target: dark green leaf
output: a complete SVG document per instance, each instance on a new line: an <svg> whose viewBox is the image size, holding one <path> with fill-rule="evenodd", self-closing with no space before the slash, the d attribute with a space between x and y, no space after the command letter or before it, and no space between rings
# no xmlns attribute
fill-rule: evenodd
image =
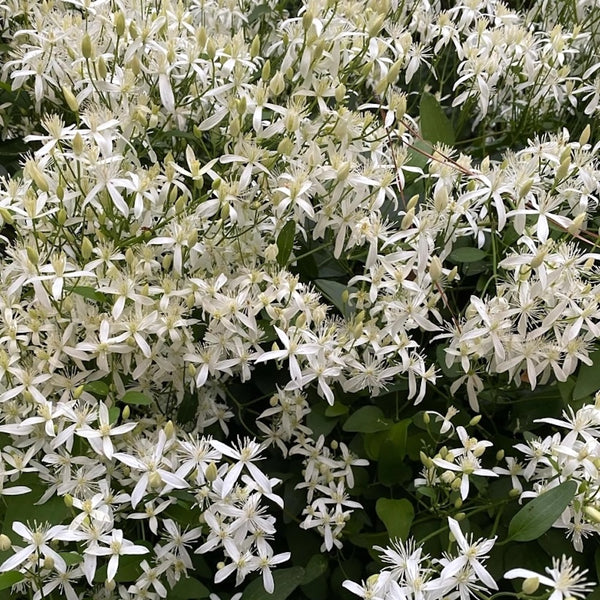
<svg viewBox="0 0 600 600"><path fill-rule="evenodd" d="M74 286L71 290L72 292L81 296L88 299L92 300L96 302L106 302L106 297L103 293L96 291L94 287L88 286Z"/></svg>
<svg viewBox="0 0 600 600"><path fill-rule="evenodd" d="M348 406L345 405L339 402L335 402L333 406L328 406L325 410L325 416L330 417L336 417L341 416L347 414L349 410Z"/></svg>
<svg viewBox="0 0 600 600"><path fill-rule="evenodd" d="M152 399L140 392L130 390L125 393L121 399L124 403L128 404L137 405L148 405L152 404Z"/></svg>
<svg viewBox="0 0 600 600"><path fill-rule="evenodd" d="M0 590L6 589L19 582L24 578L23 574L17 571L7 571L7 572L0 574Z"/></svg>
<svg viewBox="0 0 600 600"><path fill-rule="evenodd" d="M410 528L414 519L414 509L410 501L406 499L394 499L380 498L376 504L376 511L378 516L385 525L390 538L395 538L406 539L410 531Z"/></svg>
<svg viewBox="0 0 600 600"><path fill-rule="evenodd" d="M422 94L420 105L420 121L421 131L423 138L433 143L439 142L449 145L453 145L455 141L454 131L451 123L437 100L432 94L426 92Z"/></svg>
<svg viewBox="0 0 600 600"><path fill-rule="evenodd" d="M278 264L282 267L286 266L293 249L295 234L295 228L296 224L294 219L290 219L281 230L277 238L277 246L278 250L277 259Z"/></svg>
<svg viewBox="0 0 600 600"><path fill-rule="evenodd" d="M343 295L345 291L351 292L356 291L355 288L349 288L344 284L334 281L323 279L316 279L314 282L316 286L320 289L324 296L333 303L344 316L347 313L348 305L343 299Z"/></svg>
<svg viewBox="0 0 600 600"><path fill-rule="evenodd" d="M202 583L195 579L190 577L186 578L182 577L168 594L169 600L194 600L208 597L210 593L209 589L205 587Z"/></svg>
<svg viewBox="0 0 600 600"><path fill-rule="evenodd" d="M526 504L512 519L509 525L508 539L518 541L531 541L537 539L551 527L568 505L577 491L577 483L573 481L567 481L543 493Z"/></svg>
<svg viewBox="0 0 600 600"><path fill-rule="evenodd" d="M60 555L65 561L65 563L69 566L77 564L83 561L83 557L76 552L61 552Z"/></svg>
<svg viewBox="0 0 600 600"><path fill-rule="evenodd" d="M372 433L389 429L392 423L385 417L383 411L378 407L370 405L362 407L350 415L343 425L343 430L349 432Z"/></svg>
<svg viewBox="0 0 600 600"><path fill-rule="evenodd" d="M93 381L85 384L84 386L84 390L97 396L106 397L109 392L109 386L105 382L101 381Z"/></svg>
<svg viewBox="0 0 600 600"><path fill-rule="evenodd" d="M460 247L452 250L448 257L448 260L455 263L472 263L482 261L486 256L486 252L480 249L471 247Z"/></svg>
<svg viewBox="0 0 600 600"><path fill-rule="evenodd" d="M304 576L301 582L301 585L305 585L315 580L327 571L328 565L328 560L323 554L314 554L310 559L305 568Z"/></svg>
<svg viewBox="0 0 600 600"><path fill-rule="evenodd" d="M255 6L248 16L248 25L253 25L257 21L264 15L268 13L272 10L268 3L260 4Z"/></svg>
<svg viewBox="0 0 600 600"><path fill-rule="evenodd" d="M578 400L596 393L600 388L600 350L596 350L589 357L593 364L591 365L581 365L577 377L576 383L573 392L573 400Z"/></svg>
<svg viewBox="0 0 600 600"><path fill-rule="evenodd" d="M249 584L244 591L243 596L244 600L280 600L285 600L301 583L304 577L305 572L303 568L297 566L273 571L274 586L274 590L273 594L267 594L264 589L262 578L256 579Z"/></svg>

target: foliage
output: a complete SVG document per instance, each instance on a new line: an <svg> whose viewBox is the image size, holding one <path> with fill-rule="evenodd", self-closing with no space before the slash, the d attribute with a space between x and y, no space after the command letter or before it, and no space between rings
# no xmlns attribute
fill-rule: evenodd
<svg viewBox="0 0 600 600"><path fill-rule="evenodd" d="M53 1L0 0L0 121L0 284L0 597L120 599L147 598L305 598L437 599L520 595L558 600L588 595L600 575L597 545L600 528L600 375L600 294L598 238L600 71L597 1L537 2L386 0L319 0Z"/></svg>

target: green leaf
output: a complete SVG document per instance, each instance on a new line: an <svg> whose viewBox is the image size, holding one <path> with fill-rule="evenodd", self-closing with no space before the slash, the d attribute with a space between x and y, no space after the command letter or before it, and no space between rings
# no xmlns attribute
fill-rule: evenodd
<svg viewBox="0 0 600 600"><path fill-rule="evenodd" d="M455 144L455 136L452 124L444 112L440 104L432 94L426 92L421 96L420 109L420 125L423 138L433 143L440 142L444 144L451 145Z"/></svg>
<svg viewBox="0 0 600 600"><path fill-rule="evenodd" d="M83 561L83 557L76 552L61 552L60 555L68 566L74 565L79 563Z"/></svg>
<svg viewBox="0 0 600 600"><path fill-rule="evenodd" d="M325 409L325 413L324 413L326 417L336 417L341 416L347 414L349 410L348 406L336 401L333 405L329 406Z"/></svg>
<svg viewBox="0 0 600 600"><path fill-rule="evenodd" d="M268 3L262 3L264 4L259 4L255 6L248 16L247 20L249 25L253 24L257 21L264 15L268 13L272 10Z"/></svg>
<svg viewBox="0 0 600 600"><path fill-rule="evenodd" d="M152 399L140 392L130 390L125 393L121 399L121 401L127 404L138 405L152 405Z"/></svg>
<svg viewBox="0 0 600 600"><path fill-rule="evenodd" d="M348 304L343 301L343 295L346 290L350 293L357 290L354 288L349 288L344 284L334 281L323 279L316 279L314 282L316 286L320 289L324 296L334 304L343 315L347 314Z"/></svg>
<svg viewBox="0 0 600 600"><path fill-rule="evenodd" d="M8 588L24 579L24 575L17 571L7 571L7 572L0 574L0 591Z"/></svg>
<svg viewBox="0 0 600 600"><path fill-rule="evenodd" d="M383 411L378 407L370 405L359 408L356 412L352 413L344 423L342 427L344 431L350 432L371 433L380 431L384 431L390 428L391 422L385 418Z"/></svg>
<svg viewBox="0 0 600 600"><path fill-rule="evenodd" d="M118 420L121 413L121 410L117 407L112 406L109 410L109 423L111 424L115 424Z"/></svg>
<svg viewBox="0 0 600 600"><path fill-rule="evenodd" d="M307 585L319 577L327 571L328 567L328 560L323 554L314 554L310 559L304 570L305 570L304 576L301 582L301 585Z"/></svg>
<svg viewBox="0 0 600 600"><path fill-rule="evenodd" d="M406 499L394 499L380 498L376 503L376 511L378 516L385 525L390 538L394 538L407 539L415 515L414 509L410 501Z"/></svg>
<svg viewBox="0 0 600 600"><path fill-rule="evenodd" d="M569 480L543 493L529 502L515 514L509 525L508 539L523 542L535 540L547 531L560 516L573 498L577 490L577 482Z"/></svg>
<svg viewBox="0 0 600 600"><path fill-rule="evenodd" d="M471 247L460 247L452 250L448 258L451 262L458 263L472 263L484 260L487 255L486 252L480 249Z"/></svg>
<svg viewBox="0 0 600 600"><path fill-rule="evenodd" d="M93 381L85 384L84 386L84 390L97 396L106 397L109 392L109 386L105 382L101 381Z"/></svg>
<svg viewBox="0 0 600 600"><path fill-rule="evenodd" d="M92 300L96 302L105 302L107 299L103 293L99 292L94 288L90 286L74 286L70 291L81 296L88 299Z"/></svg>
<svg viewBox="0 0 600 600"><path fill-rule="evenodd" d="M600 364L600 350L596 350L589 357L593 364L591 365L582 365L579 370L575 386L573 390L573 400L578 400L594 394L600 389L600 370L598 367Z"/></svg>
<svg viewBox="0 0 600 600"><path fill-rule="evenodd" d="M277 246L278 250L277 259L278 264L282 267L286 266L289 258L293 249L295 234L295 230L296 224L294 220L290 219L281 230L277 238Z"/></svg>
<svg viewBox="0 0 600 600"><path fill-rule="evenodd" d="M191 577L185 578L182 577L167 595L170 600L194 600L208 597L210 593L209 589L204 586L201 582Z"/></svg>
<svg viewBox="0 0 600 600"><path fill-rule="evenodd" d="M267 594L264 589L263 584L262 577L254 580L247 586L243 593L243 600L266 600L267 597L270 600L284 600L302 583L305 572L304 568L298 566L294 567L273 571L274 586L274 590L273 594Z"/></svg>

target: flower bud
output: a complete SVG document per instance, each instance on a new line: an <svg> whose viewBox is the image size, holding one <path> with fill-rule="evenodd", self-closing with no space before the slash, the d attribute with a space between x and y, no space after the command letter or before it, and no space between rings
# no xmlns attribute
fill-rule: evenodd
<svg viewBox="0 0 600 600"><path fill-rule="evenodd" d="M584 211L575 217L571 223L567 228L568 233L575 236L581 231L583 223L587 215Z"/></svg>
<svg viewBox="0 0 600 600"><path fill-rule="evenodd" d="M215 41L211 38L209 38L206 44L206 52L210 60L213 61L216 55L217 47Z"/></svg>
<svg viewBox="0 0 600 600"><path fill-rule="evenodd" d="M34 160L31 159L26 161L25 170L33 180L39 189L44 192L48 192L49 188L48 180L47 179L40 169L38 165Z"/></svg>
<svg viewBox="0 0 600 600"><path fill-rule="evenodd" d="M81 252L84 259L87 260L91 257L93 249L93 246L91 242L88 237L84 236L81 246Z"/></svg>
<svg viewBox="0 0 600 600"><path fill-rule="evenodd" d="M122 411L122 419L125 420L129 419L131 411L129 405L125 405L125 406Z"/></svg>
<svg viewBox="0 0 600 600"><path fill-rule="evenodd" d="M534 594L537 590L539 588L540 582L538 577L529 577L524 580L522 584L522 590L524 594L530 595Z"/></svg>
<svg viewBox="0 0 600 600"><path fill-rule="evenodd" d="M63 85L62 88L63 95L68 106L70 110L76 113L79 111L79 103L76 98L76 97L73 93L69 87Z"/></svg>
<svg viewBox="0 0 600 600"><path fill-rule="evenodd" d="M579 140L579 145L584 146L588 141L589 140L591 131L590 124L588 123L581 133Z"/></svg>
<svg viewBox="0 0 600 600"><path fill-rule="evenodd" d="M82 38L81 43L81 53L84 58L88 60L92 57L93 53L93 47L91 39L89 33L85 32Z"/></svg>
<svg viewBox="0 0 600 600"><path fill-rule="evenodd" d="M431 278L434 283L439 281L443 275L442 264L439 258L435 255L433 255L430 262L430 274Z"/></svg>
<svg viewBox="0 0 600 600"><path fill-rule="evenodd" d="M469 422L469 426L471 426L472 427L477 425L480 421L482 417L482 415L475 415Z"/></svg>
<svg viewBox="0 0 600 600"><path fill-rule="evenodd" d="M175 432L175 427L172 421L170 419L166 424L164 428L164 430L165 434L168 439L173 437Z"/></svg>
<svg viewBox="0 0 600 600"><path fill-rule="evenodd" d="M157 489L161 487L162 487L163 483L162 479L159 473L155 471L150 474L149 479L149 483L152 488Z"/></svg>
<svg viewBox="0 0 600 600"><path fill-rule="evenodd" d="M270 78L271 70L271 64L269 59L267 59L264 64L261 71L261 79L266 82Z"/></svg>
<svg viewBox="0 0 600 600"><path fill-rule="evenodd" d="M54 569L55 563L54 559L50 556L45 556L44 559L43 564L43 568L51 571L52 570Z"/></svg>
<svg viewBox="0 0 600 600"><path fill-rule="evenodd" d="M252 59L259 55L260 51L260 38L258 34L256 34L251 44L250 49L250 55Z"/></svg>
<svg viewBox="0 0 600 600"><path fill-rule="evenodd" d="M502 461L505 455L505 453L503 449L500 449L496 454L496 459L498 462Z"/></svg>
<svg viewBox="0 0 600 600"><path fill-rule="evenodd" d="M337 102L339 103L343 102L344 99L346 94L346 86L342 83L341 83L335 88L334 92L334 96Z"/></svg>
<svg viewBox="0 0 600 600"><path fill-rule="evenodd" d="M281 71L277 71L271 80L269 84L269 89L273 96L277 96L283 92L285 88L285 81L283 73Z"/></svg>
<svg viewBox="0 0 600 600"><path fill-rule="evenodd" d="M205 477L207 481L211 483L213 482L217 479L218 475L218 469L216 464L213 460L206 468L205 473Z"/></svg>
<svg viewBox="0 0 600 600"><path fill-rule="evenodd" d="M589 505L584 508L583 511L586 517L591 521L595 523L600 524L600 510L599 510L593 506Z"/></svg>
<svg viewBox="0 0 600 600"><path fill-rule="evenodd" d="M118 37L122 37L124 35L126 28L126 22L124 13L122 11L118 11L114 16L114 20L115 30Z"/></svg>
<svg viewBox="0 0 600 600"><path fill-rule="evenodd" d="M414 219L415 213L414 208L410 208L406 213L403 218L401 222L401 229L404 230L408 229L412 224Z"/></svg>
<svg viewBox="0 0 600 600"><path fill-rule="evenodd" d="M6 551L10 549L12 545L12 543L9 537L5 534L0 534L0 551Z"/></svg>
<svg viewBox="0 0 600 600"><path fill-rule="evenodd" d="M39 255L37 251L34 247L30 246L27 246L26 249L27 256L29 260L32 264L37 265L39 261Z"/></svg>

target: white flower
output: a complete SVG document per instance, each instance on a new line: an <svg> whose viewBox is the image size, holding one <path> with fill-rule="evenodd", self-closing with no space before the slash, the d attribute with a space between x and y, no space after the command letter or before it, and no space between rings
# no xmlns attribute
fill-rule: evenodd
<svg viewBox="0 0 600 600"><path fill-rule="evenodd" d="M101 536L99 541L108 546L101 546L89 547L83 552L95 556L110 556L107 571L107 579L110 580L114 579L118 568L120 556L127 555L139 555L149 553L149 549L143 546L137 545L123 537L123 531L119 529L113 530L112 536L105 535Z"/></svg>
<svg viewBox="0 0 600 600"><path fill-rule="evenodd" d="M584 577L587 572L587 569L583 571L572 565L572 559L563 555L561 559L553 558L552 563L552 568L546 566L546 571L550 577L542 575L530 570L519 568L510 570L504 574L504 578L510 579L519 578L537 578L540 583L553 590L548 600L566 600L572 597L579 597L584 598L587 593L593 590L597 586L592 582L586 582Z"/></svg>
<svg viewBox="0 0 600 600"><path fill-rule="evenodd" d="M461 553L458 557L449 561L444 567L440 575L442 579L446 577L450 577L455 575L465 567L468 566L475 572L481 582L491 589L498 589L496 582L487 570L483 566L482 561L487 558L487 554L491 549L495 543L496 537L492 539L480 539L474 542L471 534L468 540L463 533L457 521L449 516L448 521L450 530L458 546Z"/></svg>

